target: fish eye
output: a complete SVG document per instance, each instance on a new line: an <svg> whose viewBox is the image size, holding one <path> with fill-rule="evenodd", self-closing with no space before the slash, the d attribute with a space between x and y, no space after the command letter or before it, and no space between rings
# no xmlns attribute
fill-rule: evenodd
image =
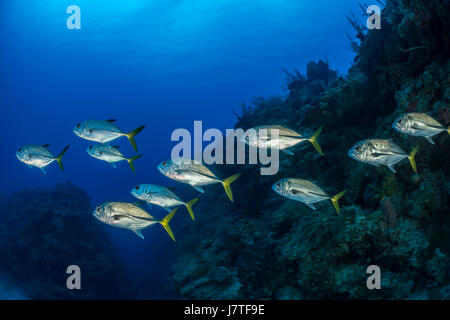
<svg viewBox="0 0 450 320"><path fill-rule="evenodd" d="M137 186L136 185L135 190L139 190L139 188L141 187Z"/></svg>
<svg viewBox="0 0 450 320"><path fill-rule="evenodd" d="M162 165L165 166L167 165L167 162L163 162Z"/></svg>
<svg viewBox="0 0 450 320"><path fill-rule="evenodd" d="M90 146L89 149L92 150L92 148L94 147Z"/></svg>
<svg viewBox="0 0 450 320"><path fill-rule="evenodd" d="M22 152L22 148L21 147L18 151L18 152Z"/></svg>
<svg viewBox="0 0 450 320"><path fill-rule="evenodd" d="M97 212L99 212L100 214L100 209L101 211L100 207L97 207Z"/></svg>
<svg viewBox="0 0 450 320"><path fill-rule="evenodd" d="M81 124L77 124L77 128L80 128L81 126Z"/></svg>

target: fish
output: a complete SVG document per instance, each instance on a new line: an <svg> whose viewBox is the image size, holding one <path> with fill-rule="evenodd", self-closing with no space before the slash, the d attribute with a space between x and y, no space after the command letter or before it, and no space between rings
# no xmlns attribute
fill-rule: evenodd
<svg viewBox="0 0 450 320"><path fill-rule="evenodd" d="M391 140L379 139L367 139L369 140L364 140L357 143L352 147L348 153L350 157L358 161L376 166L385 165L394 173L396 173L394 166L396 164L404 159L408 158L415 173L417 173L417 166L415 160L415 155L417 154L419 147L415 147L409 155Z"/></svg>
<svg viewBox="0 0 450 320"><path fill-rule="evenodd" d="M325 191L313 183L307 180L292 178L286 178L278 181L272 186L273 191L280 195L289 199L305 203L307 205L314 210L316 210L314 204L325 200L330 200L332 203L337 213L340 214L340 209L339 205L338 200L344 196L347 191L347 189L333 196L328 195Z"/></svg>
<svg viewBox="0 0 450 320"><path fill-rule="evenodd" d="M322 149L318 143L317 139L323 129L322 125L312 136L308 138L288 128L278 125L263 125L247 130L245 134L241 137L241 141L252 147L259 148L271 148L280 150L290 155L294 154L289 148L305 141L309 141L321 156L324 156ZM272 130L277 130L278 134L278 138L272 138L271 135Z"/></svg>
<svg viewBox="0 0 450 320"><path fill-rule="evenodd" d="M133 231L136 235L142 239L145 239L141 231L144 229L158 223L162 225L174 242L176 240L169 224L178 209L177 207L173 210L162 219L157 219L140 207L138 203L118 202L104 202L93 210L93 216L100 221L108 225Z"/></svg>
<svg viewBox="0 0 450 320"><path fill-rule="evenodd" d="M121 161L127 161L132 171L135 172L134 161L143 156L141 155L137 155L130 158L126 158L119 150L119 146L112 146L105 144L98 144L87 148L87 153L94 158L102 160L111 164L115 169L116 167L115 163Z"/></svg>
<svg viewBox="0 0 450 320"><path fill-rule="evenodd" d="M185 159L168 160L161 163L157 166L158 170L164 175L173 180L190 185L198 191L204 194L203 186L219 183L222 184L228 197L231 202L234 202L230 184L240 177L240 173L231 176L223 180L220 179L206 167L196 160Z"/></svg>
<svg viewBox="0 0 450 320"><path fill-rule="evenodd" d="M55 157L47 148L51 145L47 144L43 145L29 145L19 148L16 154L17 159L31 167L33 166L40 168L44 175L46 172L45 167L52 163L56 160L60 168L63 172L64 169L62 161L62 157L68 149L69 145L66 146L59 155Z"/></svg>
<svg viewBox="0 0 450 320"><path fill-rule="evenodd" d="M446 128L430 116L424 113L407 113L399 116L394 122L392 126L396 131L413 136L424 137L432 144L434 145L435 143L432 138L434 136L446 131L450 134L450 127Z"/></svg>
<svg viewBox="0 0 450 320"><path fill-rule="evenodd" d="M146 127L144 125L128 133L124 132L113 123L117 120L112 119L110 120L91 120L87 121L77 124L73 131L75 135L79 137L87 140L101 143L105 144L118 138L124 136L128 138L133 148L137 153L137 146L135 140L135 136L142 131Z"/></svg>
<svg viewBox="0 0 450 320"><path fill-rule="evenodd" d="M195 219L192 207L200 198L196 198L188 202L183 201L172 191L174 188L165 187L156 185L148 184L142 184L137 186L132 189L131 194L138 199L147 202L148 205L154 204L159 206L170 212L173 207L184 205L187 209L189 213L192 220L194 221Z"/></svg>

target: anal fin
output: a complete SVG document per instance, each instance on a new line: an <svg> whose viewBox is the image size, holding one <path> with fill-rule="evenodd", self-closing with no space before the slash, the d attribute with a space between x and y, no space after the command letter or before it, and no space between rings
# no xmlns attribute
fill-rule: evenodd
<svg viewBox="0 0 450 320"><path fill-rule="evenodd" d="M392 166L394 165L387 165L388 168L394 173L396 173L396 171L394 167Z"/></svg>
<svg viewBox="0 0 450 320"><path fill-rule="evenodd" d="M281 151L289 155L294 156L294 154L291 150L287 149L281 149Z"/></svg>

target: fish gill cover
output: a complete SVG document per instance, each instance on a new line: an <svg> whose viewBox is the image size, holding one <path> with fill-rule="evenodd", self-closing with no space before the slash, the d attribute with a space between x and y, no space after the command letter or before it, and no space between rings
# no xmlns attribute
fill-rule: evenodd
<svg viewBox="0 0 450 320"><path fill-rule="evenodd" d="M326 156L321 156L311 148L298 149L294 156L281 156L278 176L260 177L251 166L225 168L217 167L225 175L244 170L244 177L235 182L235 204L214 201L220 194L207 193L197 207L198 224L186 226L180 237L180 257L173 268L175 285L181 297L199 299L450 299L450 222L449 209L450 140L447 134L437 136L436 147L421 139L398 134L390 126L400 114L407 112L428 112L447 128L450 121L450 75L449 6L445 1L412 1L390 0L383 11L382 32L369 32L350 17L357 32L357 40L351 40L356 55L353 66L345 77L340 77L322 60L308 64L306 77L297 71L287 73L288 98L258 98L250 105L243 105L235 127L247 129L265 123L284 125L291 128L316 128L323 123L324 129L319 141ZM421 147L417 157L418 175L406 165L398 165L397 175L387 169L371 167L349 160L347 153L354 143L368 137L393 138L410 151L417 143ZM297 202L280 198L269 188L278 178L299 176L313 180L330 190L348 189L347 195L341 199L341 216L337 215L328 203L318 204L317 212ZM366 290L366 268L370 265L382 265L382 290Z"/></svg>

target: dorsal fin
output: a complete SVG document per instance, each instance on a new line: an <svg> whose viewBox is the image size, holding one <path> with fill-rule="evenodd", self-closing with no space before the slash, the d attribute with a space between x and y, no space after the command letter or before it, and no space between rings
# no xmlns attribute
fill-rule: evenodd
<svg viewBox="0 0 450 320"><path fill-rule="evenodd" d="M48 148L50 145L50 144L46 144L41 146L44 148Z"/></svg>
<svg viewBox="0 0 450 320"><path fill-rule="evenodd" d="M105 121L112 123L118 120L115 119L109 119Z"/></svg>

